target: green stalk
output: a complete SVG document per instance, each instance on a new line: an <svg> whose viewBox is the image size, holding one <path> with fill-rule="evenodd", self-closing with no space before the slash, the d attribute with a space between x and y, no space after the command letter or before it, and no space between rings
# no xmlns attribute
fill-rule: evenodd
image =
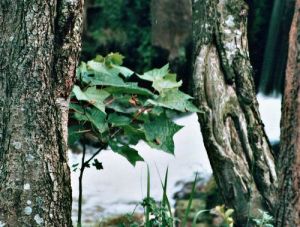
<svg viewBox="0 0 300 227"><path fill-rule="evenodd" d="M185 227L188 219L189 214L190 214L192 202L194 197L195 190L197 181L198 173L196 173L195 179L193 183L191 194L189 199L188 206L185 212L184 218L181 226L184 227Z"/></svg>
<svg viewBox="0 0 300 227"><path fill-rule="evenodd" d="M197 212L193 220L192 227L196 227L197 220L200 215L206 212L209 212L211 210L201 210Z"/></svg>
<svg viewBox="0 0 300 227"><path fill-rule="evenodd" d="M167 189L168 173L168 167L165 174L165 177L164 184L162 184L163 190L162 206L163 209L162 210L162 222L163 222L162 224L166 226L167 226L166 215L165 211L164 210L164 209L166 206L168 198L167 197Z"/></svg>

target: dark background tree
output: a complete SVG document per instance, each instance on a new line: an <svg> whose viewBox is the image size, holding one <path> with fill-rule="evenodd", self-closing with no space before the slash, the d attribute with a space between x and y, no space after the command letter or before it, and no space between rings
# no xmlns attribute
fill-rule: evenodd
<svg viewBox="0 0 300 227"><path fill-rule="evenodd" d="M72 87L80 47L81 25L82 1L64 0L60 1L52 0L19 0L15 1L4 0L0 2L0 121L0 226L72 226L71 217L71 195L70 174L66 154L67 147L66 140L68 112L68 97Z"/></svg>
<svg viewBox="0 0 300 227"><path fill-rule="evenodd" d="M286 71L285 88L283 103L281 125L281 140L280 153L278 161L279 188L278 209L276 215L276 226L300 226L300 193L299 195L300 187L300 137L299 133L300 125L300 66L299 58L300 32L300 1L297 0L295 10L293 21L289 35L289 51Z"/></svg>
<svg viewBox="0 0 300 227"><path fill-rule="evenodd" d="M267 30L259 29L267 35L266 44L265 48L255 50L263 52L263 59L257 59L254 55L251 61L256 62L260 61L260 71L258 71L260 79L259 83L257 86L259 90L267 94L281 94L283 93L285 73L287 59L288 47L288 36L293 15L294 10L294 6L295 0L289 0L283 1L279 0L275 0L271 11L272 13L270 20L269 26ZM250 50L255 49L254 45L260 45L260 40L258 40L251 45L250 46ZM268 10L269 9L265 9L263 15L267 14Z"/></svg>

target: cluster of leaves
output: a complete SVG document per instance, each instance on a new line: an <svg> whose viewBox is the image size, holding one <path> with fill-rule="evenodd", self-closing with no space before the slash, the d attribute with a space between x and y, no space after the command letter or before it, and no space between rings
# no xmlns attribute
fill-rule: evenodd
<svg viewBox="0 0 300 227"><path fill-rule="evenodd" d="M220 226L223 227L233 227L234 223L233 217L232 216L234 212L234 210L232 209L227 209L226 210L225 205L221 205L223 206L217 206L213 209L210 211L215 215L216 215L221 218L222 222L221 220Z"/></svg>
<svg viewBox="0 0 300 227"><path fill-rule="evenodd" d="M158 203L151 197L144 199L141 205L145 208L143 209L149 209L150 215L151 213L151 218L147 221L146 226L151 226L156 227L163 226L168 227L172 227L174 222L173 217L169 215L169 211L167 207L162 204L164 203Z"/></svg>
<svg viewBox="0 0 300 227"><path fill-rule="evenodd" d="M227 209L226 210L225 205L219 205L210 210L200 210L194 217L192 227L196 226L197 220L198 220L200 216L211 216L211 218L215 219L214 222L214 226L225 227L233 227L234 225L234 221L232 216L234 212L234 210L232 209Z"/></svg>
<svg viewBox="0 0 300 227"><path fill-rule="evenodd" d="M143 140L152 147L173 154L174 150L173 135L183 127L173 123L172 118L176 112L197 112L198 110L191 102L192 97L178 90L182 83L176 80L176 75L170 73L167 65L159 69L154 69L141 75L135 73L122 65L124 57L117 53L104 57L98 56L93 60L81 64L78 70L77 76L78 82L74 87L71 95L70 112L70 116L72 124L69 128L69 146L84 138L87 134L91 134L99 143L101 147L105 148L108 146L115 152L125 157L131 164L135 165L137 161L143 161L143 159L139 154L132 146ZM141 87L140 83L150 83L152 88Z"/></svg>

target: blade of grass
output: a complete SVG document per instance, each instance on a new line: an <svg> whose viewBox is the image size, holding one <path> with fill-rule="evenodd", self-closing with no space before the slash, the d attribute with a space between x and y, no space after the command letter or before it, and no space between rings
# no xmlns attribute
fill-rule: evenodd
<svg viewBox="0 0 300 227"><path fill-rule="evenodd" d="M165 177L165 184L163 182L160 174L156 164L155 163L156 170L159 176L162 188L164 189L164 187L167 188L167 186L163 186L166 185L166 181L168 178L168 167L167 170ZM173 215L169 199L168 198L167 193L165 199L165 200L169 213L170 216L173 220ZM164 191L166 191L165 189Z"/></svg>
<svg viewBox="0 0 300 227"><path fill-rule="evenodd" d="M166 181L164 186L165 186L165 192L164 190L165 198L165 202L167 206L169 213L171 219L173 219L173 216L171 207L169 199L166 193L167 186L166 185L167 185Z"/></svg>
<svg viewBox="0 0 300 227"><path fill-rule="evenodd" d="M167 224L166 217L167 219L166 214L166 213L164 209L165 209L167 201L167 190L168 174L168 167L166 170L164 184L162 185L163 189L162 207L163 208L162 211L162 219L163 223L162 224L166 226L167 226L168 222Z"/></svg>
<svg viewBox="0 0 300 227"><path fill-rule="evenodd" d="M191 207L195 191L197 181L198 173L196 173L195 179L193 183L191 194L189 200L187 208L185 212L184 218L182 223L181 227L185 227L187 222L187 220L191 210Z"/></svg>
<svg viewBox="0 0 300 227"><path fill-rule="evenodd" d="M163 193L162 206L165 207L166 203L167 195L167 191L166 193L167 189L168 174L168 167L165 174L165 178L163 186L162 184L163 189Z"/></svg>
<svg viewBox="0 0 300 227"><path fill-rule="evenodd" d="M196 227L196 223L199 216L204 213L207 212L209 212L209 210L201 210L197 212L193 220L192 227Z"/></svg>

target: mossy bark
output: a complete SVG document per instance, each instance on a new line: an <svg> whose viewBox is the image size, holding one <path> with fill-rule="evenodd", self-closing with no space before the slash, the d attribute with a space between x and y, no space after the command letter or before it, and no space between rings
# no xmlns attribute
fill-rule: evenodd
<svg viewBox="0 0 300 227"><path fill-rule="evenodd" d="M279 181L279 197L278 208L276 216L276 226L300 226L300 133L299 135L300 123L300 56L299 48L300 42L300 0L297 0L296 3L294 16L289 36L289 50L285 82L285 89L283 103L281 125L281 139L278 169Z"/></svg>
<svg viewBox="0 0 300 227"><path fill-rule="evenodd" d="M82 0L15 0L1 0L0 5L0 119L0 226L14 227L21 226L72 226L71 219L71 197L70 174L66 154L67 146L66 142L67 129L68 103L67 99L72 87L80 48Z"/></svg>
<svg viewBox="0 0 300 227"><path fill-rule="evenodd" d="M193 0L193 33L195 48L194 79L194 95L201 111L199 118L204 141L213 170L216 181L227 205L235 209L235 219L238 226L251 226L251 218L258 218L258 209L267 210L273 213L277 183L277 178L273 155L260 118L253 80L253 74L249 58L247 38L247 21L248 7L243 0Z"/></svg>

